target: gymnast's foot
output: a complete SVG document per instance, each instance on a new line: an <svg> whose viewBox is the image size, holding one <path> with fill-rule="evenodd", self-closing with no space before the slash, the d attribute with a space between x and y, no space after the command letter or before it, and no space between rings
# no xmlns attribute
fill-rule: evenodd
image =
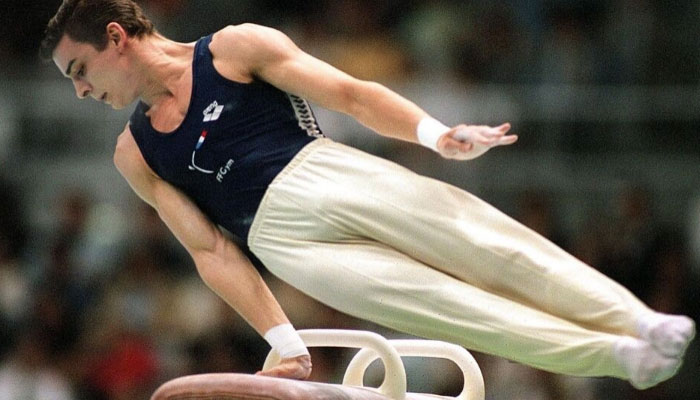
<svg viewBox="0 0 700 400"><path fill-rule="evenodd" d="M648 342L657 349L658 352L665 356L669 357L682 358L690 343L695 335L695 324L692 319L687 317L660 313L652 313L640 319L638 325L638 329L640 338Z"/></svg>
<svg viewBox="0 0 700 400"><path fill-rule="evenodd" d="M621 364L628 374L630 383L636 388L640 390L646 389L656 385L670 378L676 374L682 363L682 359L674 357L668 357L658 352L657 349L648 342L630 337L623 337L615 346L613 350L615 358Z"/></svg>

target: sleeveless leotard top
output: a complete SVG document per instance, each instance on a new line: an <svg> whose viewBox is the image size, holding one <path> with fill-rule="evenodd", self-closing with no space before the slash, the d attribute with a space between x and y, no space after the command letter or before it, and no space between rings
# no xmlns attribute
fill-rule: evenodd
<svg viewBox="0 0 700 400"><path fill-rule="evenodd" d="M307 101L286 93L264 82L256 80L248 84L234 82L223 77L215 70L209 44L213 36L209 35L196 42L193 63L193 87L188 111L181 125L174 131L166 134L156 131L145 114L150 107L140 101L130 119L130 129L143 157L156 174L185 193L212 221L233 233L245 242L252 222L266 189L275 177L303 147L322 135Z"/></svg>

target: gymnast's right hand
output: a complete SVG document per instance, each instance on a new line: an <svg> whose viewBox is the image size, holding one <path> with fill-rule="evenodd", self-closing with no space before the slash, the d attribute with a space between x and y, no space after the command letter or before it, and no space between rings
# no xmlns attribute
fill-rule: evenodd
<svg viewBox="0 0 700 400"><path fill-rule="evenodd" d="M311 359L309 355L302 355L297 357L282 359L280 364L268 370L256 372L256 375L304 380L310 376L312 369Z"/></svg>

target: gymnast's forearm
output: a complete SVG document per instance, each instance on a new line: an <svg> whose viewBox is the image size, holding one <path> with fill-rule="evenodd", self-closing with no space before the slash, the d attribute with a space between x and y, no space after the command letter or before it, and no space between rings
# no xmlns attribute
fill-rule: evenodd
<svg viewBox="0 0 700 400"><path fill-rule="evenodd" d="M350 104L345 111L363 125L384 136L417 143L416 128L419 122L428 115L425 111L409 100L379 83L355 80L354 83L348 85Z"/></svg>
<svg viewBox="0 0 700 400"><path fill-rule="evenodd" d="M197 269L207 285L237 311L277 352L283 360L281 364L267 371L260 371L259 374L294 379L307 379L311 371L311 360L305 345L288 320L281 307L253 265L240 249L223 236L221 242L211 251L193 253Z"/></svg>
<svg viewBox="0 0 700 400"><path fill-rule="evenodd" d="M154 179L152 183L145 186L147 195L142 197L148 198L165 223L193 258L198 271L205 283L235 310L284 358L308 357L308 350L299 336L293 328L281 307L259 274L245 254L214 225L189 198L171 185L159 179ZM303 365L294 364L289 370L277 371L280 376L304 379L310 372L310 361L302 360L308 362ZM131 182L139 182L131 176Z"/></svg>
<svg viewBox="0 0 700 400"><path fill-rule="evenodd" d="M278 302L258 272L249 260L236 245L229 240L222 236L219 243L215 246L205 251L196 251L192 253L198 271L204 282L251 325L261 336L274 327L283 324L289 324L289 321Z"/></svg>
<svg viewBox="0 0 700 400"><path fill-rule="evenodd" d="M139 179L132 174L126 174L128 180L153 205L164 222L192 257L199 273L207 285L239 313L256 331L262 335L275 326L289 322L282 309L257 271L243 252L218 229L187 196L171 185L159 179L152 179L150 184L138 185Z"/></svg>

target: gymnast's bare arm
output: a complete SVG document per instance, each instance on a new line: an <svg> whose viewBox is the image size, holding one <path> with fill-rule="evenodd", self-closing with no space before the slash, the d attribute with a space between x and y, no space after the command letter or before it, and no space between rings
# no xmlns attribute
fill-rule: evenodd
<svg viewBox="0 0 700 400"><path fill-rule="evenodd" d="M182 193L174 187L158 177L147 165L127 125L118 140L114 156L115 164L135 192L145 201L156 209L161 218L190 254L194 261L199 274L206 284L242 316L261 336L271 328L289 321L279 304L253 265L234 243L227 239L217 227ZM301 356L286 360L276 368L265 372L265 375L280 376L289 378L306 379L312 370L309 356Z"/></svg>
<svg viewBox="0 0 700 400"><path fill-rule="evenodd" d="M415 104L378 83L357 79L318 59L300 50L288 37L278 30L253 24L243 24L224 28L216 33L210 45L216 70L228 79L247 82L259 78L287 92L300 96L329 109L350 115L362 124L382 135L417 143L416 131L418 123L429 115ZM458 125L441 136L437 143L437 151L445 158L468 159L481 154L493 146L513 143L518 138L513 135L505 136L510 128L508 123L498 127ZM454 137L460 131L475 140L465 141ZM477 155L473 154L480 143L483 151Z"/></svg>

